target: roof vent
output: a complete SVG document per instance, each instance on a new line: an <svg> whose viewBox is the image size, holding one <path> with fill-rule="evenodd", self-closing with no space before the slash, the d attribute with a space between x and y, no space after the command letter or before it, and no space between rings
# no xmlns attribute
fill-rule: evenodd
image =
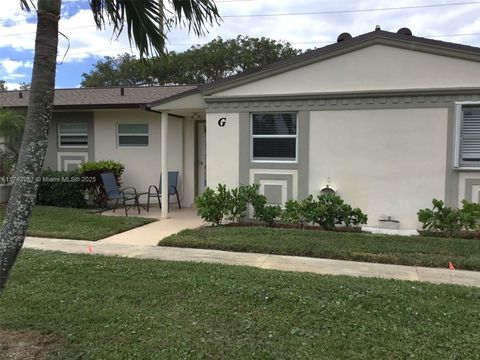
<svg viewBox="0 0 480 360"><path fill-rule="evenodd" d="M19 92L18 95L20 99L23 99L23 93L21 92Z"/></svg>
<svg viewBox="0 0 480 360"><path fill-rule="evenodd" d="M412 32L409 28L405 27L402 28L397 31L397 34L405 35L410 36L412 36Z"/></svg>
<svg viewBox="0 0 480 360"><path fill-rule="evenodd" d="M124 87L121 87L120 90L120 96L124 96L125 95L125 91Z"/></svg>
<svg viewBox="0 0 480 360"><path fill-rule="evenodd" d="M352 35L351 34L347 32L344 32L340 34L337 38L337 43L348 40L352 38Z"/></svg>
<svg viewBox="0 0 480 360"><path fill-rule="evenodd" d="M380 31L381 29L380 25L376 25L375 30L376 31Z"/></svg>

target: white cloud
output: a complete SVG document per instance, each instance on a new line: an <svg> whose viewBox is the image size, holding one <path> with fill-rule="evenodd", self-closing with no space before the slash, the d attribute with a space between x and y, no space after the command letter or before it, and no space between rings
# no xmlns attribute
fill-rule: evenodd
<svg viewBox="0 0 480 360"><path fill-rule="evenodd" d="M480 4L387 11L371 11L351 13L323 14L315 14L299 16L255 17L225 17L219 26L213 26L205 36L200 38L188 33L187 29L173 29L169 35L169 50L183 51L194 44L205 43L218 36L226 39L235 37L240 34L257 37L265 36L277 40L285 40L291 42L294 47L305 49L323 46L328 42L334 42L339 34L346 31L355 36L373 30L378 23L384 30L395 31L404 26L410 27L415 35L428 37L441 35L475 33L480 33L480 21L477 16ZM349 0L338 0L334 2L325 0L255 0L253 1L233 1L217 3L221 15L241 15L309 12L385 8L449 3L451 0L376 0L353 1ZM135 49L131 50L125 32L117 39L112 39L112 29L108 27L102 31L97 30L90 9L83 9L69 14L60 19L60 31L67 36L70 42L70 49L65 57L66 62L80 61L93 56L102 57L127 52L138 54ZM7 46L24 51L34 51L36 24L24 22L33 15L21 11L18 2L13 0L4 1L2 3L2 18L0 22L0 51ZM2 69L12 77L23 68L31 67L32 60L24 53L16 58L12 54L9 63L0 67L0 78L2 78ZM480 46L480 36L458 36L456 37L438 37L438 39ZM63 36L59 36L58 61L62 59L66 51L68 42ZM14 26L8 21L18 21ZM82 0L85 5L87 0ZM79 0L68 0L74 2Z"/></svg>
<svg viewBox="0 0 480 360"><path fill-rule="evenodd" d="M21 84L14 82L5 82L5 87L9 90L18 90L20 88Z"/></svg>
<svg viewBox="0 0 480 360"><path fill-rule="evenodd" d="M25 77L25 70L33 67L33 62L29 61L20 61L12 60L8 58L0 59L0 79L5 80L9 80L20 79ZM19 71L20 69L24 69L24 71Z"/></svg>

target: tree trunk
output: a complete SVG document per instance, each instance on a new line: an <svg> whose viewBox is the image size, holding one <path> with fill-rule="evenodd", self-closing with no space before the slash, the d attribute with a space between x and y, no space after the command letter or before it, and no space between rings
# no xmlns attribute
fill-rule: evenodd
<svg viewBox="0 0 480 360"><path fill-rule="evenodd" d="M35 200L48 141L48 133L50 121L52 116L58 42L58 24L60 12L61 0L37 0L38 18L35 46L35 53L27 119L20 152L13 181L13 186L4 221L0 233L0 297L5 287L11 270L19 252L22 248Z"/></svg>

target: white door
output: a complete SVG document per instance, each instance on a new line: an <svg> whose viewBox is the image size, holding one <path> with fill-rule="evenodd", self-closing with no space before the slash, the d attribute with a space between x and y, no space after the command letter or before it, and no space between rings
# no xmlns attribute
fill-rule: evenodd
<svg viewBox="0 0 480 360"><path fill-rule="evenodd" d="M206 186L206 122L198 122L197 125L197 184L197 188L198 194L202 194Z"/></svg>

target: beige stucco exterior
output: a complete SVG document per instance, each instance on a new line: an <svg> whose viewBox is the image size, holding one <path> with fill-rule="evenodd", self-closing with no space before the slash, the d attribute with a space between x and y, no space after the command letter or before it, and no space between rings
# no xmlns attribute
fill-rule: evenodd
<svg viewBox="0 0 480 360"><path fill-rule="evenodd" d="M95 111L94 116L94 124L95 160L114 160L125 164L125 171L122 178L124 186L134 186L137 190L142 192L147 191L149 185L158 185L161 169L161 114L139 110L114 110L110 111ZM192 160L188 159L189 168L185 168L184 149L184 119L170 116L169 121L169 140L168 144L169 156L169 171L180 171L178 187L182 203L189 206L193 203L193 191L188 188L191 184ZM118 123L149 123L149 147L119 147L117 141L117 127ZM193 156L190 152L188 156Z"/></svg>
<svg viewBox="0 0 480 360"><path fill-rule="evenodd" d="M400 221L400 228L414 229L418 227L416 211L421 208L430 207L432 198L444 199L445 193L446 154L448 113L446 108L398 109L343 111L316 111L311 113L310 137L309 192L315 195L328 181L347 202L364 210L369 216L369 226L380 227L379 219L389 216Z"/></svg>
<svg viewBox="0 0 480 360"><path fill-rule="evenodd" d="M216 93L210 97L224 97L293 94L315 94L322 93L384 90L475 87L480 84L480 63L404 49L383 45L374 45L276 75L227 90Z"/></svg>
<svg viewBox="0 0 480 360"><path fill-rule="evenodd" d="M239 186L239 113L216 113L214 114L207 114L206 118L207 134L207 185L211 187L215 187L220 183L227 185L227 187L232 188ZM223 127L218 125L218 119L223 118L228 119Z"/></svg>

